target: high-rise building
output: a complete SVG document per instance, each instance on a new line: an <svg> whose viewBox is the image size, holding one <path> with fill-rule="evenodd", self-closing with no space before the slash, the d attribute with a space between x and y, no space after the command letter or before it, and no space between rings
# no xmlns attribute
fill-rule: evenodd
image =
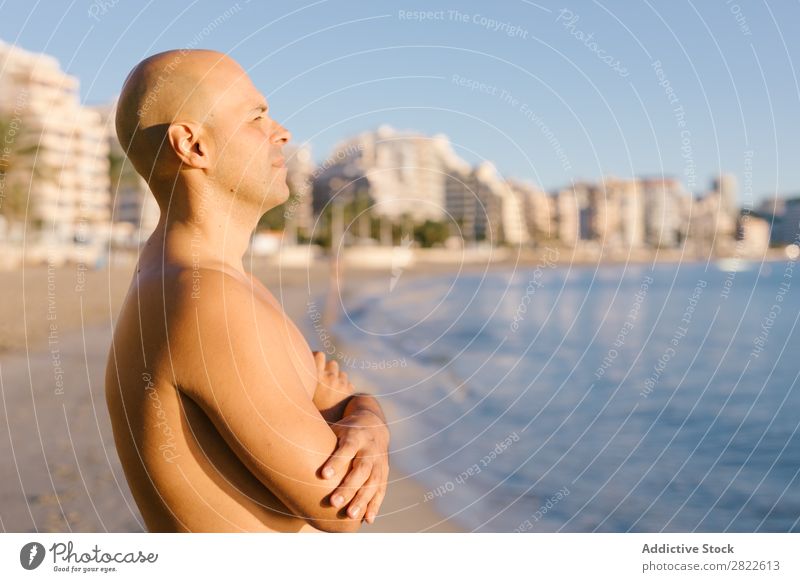
<svg viewBox="0 0 800 582"><path fill-rule="evenodd" d="M654 177L652 178L641 178L639 182L644 202L644 231L646 244L654 248L675 248L681 241L681 223L681 206L679 198L689 196L680 181L674 178Z"/></svg>
<svg viewBox="0 0 800 582"><path fill-rule="evenodd" d="M450 224L451 236L459 236L465 241L476 242L478 238L478 221L481 221L481 234L485 235L485 219L480 218L486 211L479 196L471 168L465 163L464 167L450 170L445 177L445 206Z"/></svg>
<svg viewBox="0 0 800 582"><path fill-rule="evenodd" d="M494 245L502 243L517 245L529 242L528 229L525 218L523 194L506 182L498 173L492 162L485 161L467 172L463 167L453 171L448 175L446 183L446 207L448 215L455 223L460 224L463 238L468 241L485 241Z"/></svg>
<svg viewBox="0 0 800 582"><path fill-rule="evenodd" d="M738 183L736 177L731 174L725 174L723 173L713 181L712 190L720 195L720 210L735 223L736 220L739 215L739 208L737 200L738 194Z"/></svg>
<svg viewBox="0 0 800 582"><path fill-rule="evenodd" d="M597 184L588 185L585 189L589 198L589 238L598 242L603 248L611 250L627 250L639 248L645 244L644 227L645 217L642 193L643 189L637 179L629 180L607 177Z"/></svg>
<svg viewBox="0 0 800 582"><path fill-rule="evenodd" d="M458 168L460 164L446 137L440 135L431 137L409 132L399 132L388 126L382 126L375 131L363 133L338 145L331 156L332 163L321 171L314 181L314 208L316 213L334 196L348 198L363 192L369 196L374 214L394 219L407 215L417 223L426 219L441 220L445 219L445 182L453 164Z"/></svg>
<svg viewBox="0 0 800 582"><path fill-rule="evenodd" d="M0 115L15 122L15 130L8 146L8 173L5 180L4 195L22 191L28 199L27 219L32 227L55 237L55 242L62 244L104 243L110 230L109 166L109 146L99 113L81 106L78 93L79 83L76 78L61 71L58 61L51 56L34 53L0 42Z"/></svg>
<svg viewBox="0 0 800 582"><path fill-rule="evenodd" d="M519 192L514 189L503 179L500 184L501 200L501 225L502 239L505 244L512 245L524 245L530 241L530 237L525 216L525 203L523 198Z"/></svg>
<svg viewBox="0 0 800 582"><path fill-rule="evenodd" d="M523 212L527 229L532 240L539 243L554 239L556 235L553 198L543 190L529 183L519 180L509 180L510 187L515 191L522 201Z"/></svg>
<svg viewBox="0 0 800 582"><path fill-rule="evenodd" d="M556 220L558 239L561 243L569 247L574 247L578 245L580 238L580 202L575 188L566 188L558 191L555 196Z"/></svg>
<svg viewBox="0 0 800 582"><path fill-rule="evenodd" d="M708 253L726 255L734 252L734 241L737 235L737 226L739 219L739 209L735 207L736 201L736 180L731 176L724 175L723 177L714 181L711 190L696 198L691 198L679 208L682 219L682 224L686 224L685 236L694 248L699 252L704 254Z"/></svg>
<svg viewBox="0 0 800 582"><path fill-rule="evenodd" d="M579 245L582 240L598 239L598 233L593 230L595 226L600 227L606 215L607 208L603 206L598 210L594 208L593 204L602 198L596 194L597 186L587 181L572 181L570 186L556 191L554 202L558 238L562 244L571 247ZM603 213L604 217L598 218L598 213Z"/></svg>
<svg viewBox="0 0 800 582"><path fill-rule="evenodd" d="M606 189L614 190L617 194L620 209L619 214L619 225L621 233L621 244L626 250L641 248L645 245L644 224L644 207L642 189L637 180L609 180L606 185Z"/></svg>

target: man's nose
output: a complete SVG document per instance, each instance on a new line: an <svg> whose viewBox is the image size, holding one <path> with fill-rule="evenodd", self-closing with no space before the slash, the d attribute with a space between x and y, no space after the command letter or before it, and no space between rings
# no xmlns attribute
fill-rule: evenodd
<svg viewBox="0 0 800 582"><path fill-rule="evenodd" d="M280 123L275 122L276 127L273 136L273 142L279 144L284 145L290 141L292 136L290 132L284 127Z"/></svg>

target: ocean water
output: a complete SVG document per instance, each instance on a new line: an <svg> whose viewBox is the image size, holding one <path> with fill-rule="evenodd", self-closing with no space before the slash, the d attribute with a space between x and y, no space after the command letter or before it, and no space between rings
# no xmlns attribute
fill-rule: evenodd
<svg viewBox="0 0 800 582"><path fill-rule="evenodd" d="M800 532L800 332L800 267L792 262L750 263L745 271L729 272L709 263L585 267L557 266L544 261L539 266L482 273L450 273L420 278L378 280L344 302L345 315L332 331L348 372L374 385L390 413L392 424L392 462L425 485L426 493L419 503L429 503L470 531Z"/></svg>

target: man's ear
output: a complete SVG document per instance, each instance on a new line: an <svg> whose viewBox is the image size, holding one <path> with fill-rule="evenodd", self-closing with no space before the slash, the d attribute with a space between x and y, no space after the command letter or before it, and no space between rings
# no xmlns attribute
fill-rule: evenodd
<svg viewBox="0 0 800 582"><path fill-rule="evenodd" d="M167 131L167 138L169 143L175 154L182 163L184 165L194 168L206 168L210 167L210 162L208 146L206 137L201 131L199 125L192 123L175 123L170 125Z"/></svg>

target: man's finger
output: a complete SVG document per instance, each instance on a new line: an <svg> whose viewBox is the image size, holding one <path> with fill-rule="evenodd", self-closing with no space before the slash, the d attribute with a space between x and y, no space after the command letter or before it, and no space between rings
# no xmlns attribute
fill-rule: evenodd
<svg viewBox="0 0 800 582"><path fill-rule="evenodd" d="M362 460L354 464L353 470L348 473L344 480L331 495L331 504L337 507L343 507L348 504L363 486L370 476L372 472L373 464L370 462Z"/></svg>
<svg viewBox="0 0 800 582"><path fill-rule="evenodd" d="M337 360L333 359L327 363L327 370L332 374L337 377L339 373L339 365Z"/></svg>
<svg viewBox="0 0 800 582"><path fill-rule="evenodd" d="M348 438L339 442L337 448L323 466L321 472L323 478L330 479L336 476L344 477L351 462L356 455L360 447L359 443L354 438Z"/></svg>
<svg viewBox="0 0 800 582"><path fill-rule="evenodd" d="M313 352L315 363L317 368L318 376L324 371L325 367L325 356L324 352L319 351Z"/></svg>
<svg viewBox="0 0 800 582"><path fill-rule="evenodd" d="M375 470L364 484L357 492L350 503L348 509L348 515L354 519L364 515L366 509L371 501L375 497L380 485L380 480L375 477Z"/></svg>
<svg viewBox="0 0 800 582"><path fill-rule="evenodd" d="M365 518L368 524L372 524L379 511L380 506L385 496L387 488L387 478L383 476L375 494L370 501L365 512Z"/></svg>

